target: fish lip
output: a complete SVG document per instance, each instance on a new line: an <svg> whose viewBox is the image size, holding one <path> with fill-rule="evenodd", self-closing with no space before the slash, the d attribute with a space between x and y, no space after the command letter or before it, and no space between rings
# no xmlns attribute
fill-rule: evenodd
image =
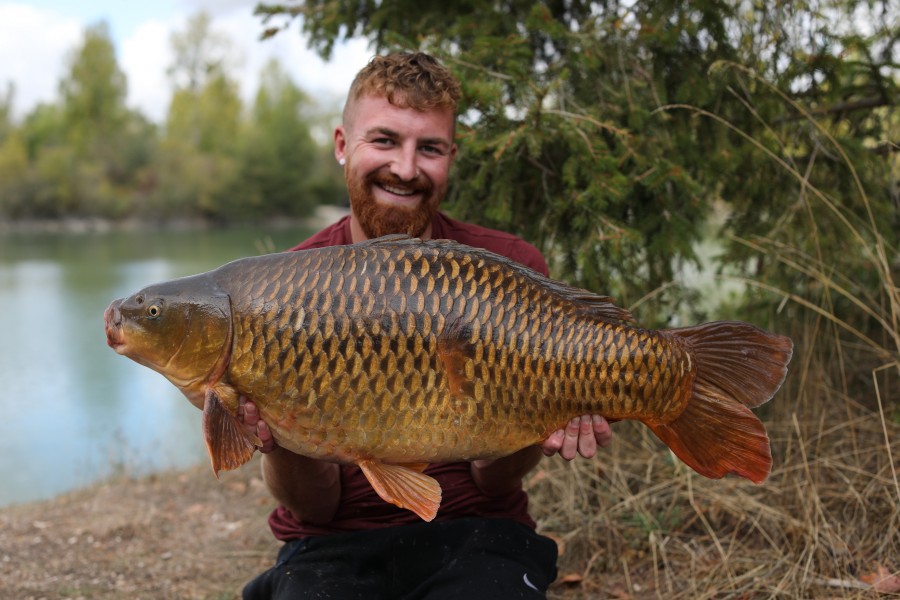
<svg viewBox="0 0 900 600"><path fill-rule="evenodd" d="M107 345L118 353L121 354L125 345L124 332L122 326L121 313L118 308L120 301L115 301L109 305L104 314L104 321Z"/></svg>

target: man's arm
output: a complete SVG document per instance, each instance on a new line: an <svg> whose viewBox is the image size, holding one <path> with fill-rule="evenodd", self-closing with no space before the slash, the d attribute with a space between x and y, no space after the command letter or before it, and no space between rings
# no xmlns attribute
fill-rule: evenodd
<svg viewBox="0 0 900 600"><path fill-rule="evenodd" d="M311 523L324 524L332 520L338 508L341 492L339 465L302 456L277 446L267 425L259 417L258 409L253 403L242 398L238 415L243 421L245 428L257 435L263 444L260 450L263 455L261 461L263 478L272 496L289 510L299 520Z"/></svg>

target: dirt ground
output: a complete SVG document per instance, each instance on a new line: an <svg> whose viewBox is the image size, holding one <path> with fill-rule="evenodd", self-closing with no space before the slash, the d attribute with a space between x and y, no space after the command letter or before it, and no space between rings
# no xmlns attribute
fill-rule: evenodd
<svg viewBox="0 0 900 600"><path fill-rule="evenodd" d="M272 562L279 544L270 535L264 519L274 504L262 484L257 462L226 474L217 482L208 466L136 479L119 478L43 502L0 508L0 599L108 598L151 599L227 599L239 597L242 585Z"/></svg>
<svg viewBox="0 0 900 600"><path fill-rule="evenodd" d="M0 508L0 599L32 600L47 599L239 599L242 586L252 577L271 565L280 544L270 534L265 519L274 505L259 475L258 457L251 463L216 480L206 464L181 472L159 474L137 479L119 478L46 501ZM555 596L571 585L561 581L556 584Z"/></svg>

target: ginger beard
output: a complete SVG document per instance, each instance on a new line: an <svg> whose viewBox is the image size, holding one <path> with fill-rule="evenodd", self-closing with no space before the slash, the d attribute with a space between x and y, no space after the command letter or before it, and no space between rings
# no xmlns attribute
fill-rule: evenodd
<svg viewBox="0 0 900 600"><path fill-rule="evenodd" d="M363 177L355 176L351 168L346 168L345 175L351 206L365 235L371 239L386 235L404 233L413 237L419 237L424 233L436 213L443 194L441 190L436 189L429 179L421 175L411 181L403 181L385 169L379 169ZM373 195L374 186L384 186L404 189L421 195L421 199L415 207L409 207L380 204Z"/></svg>

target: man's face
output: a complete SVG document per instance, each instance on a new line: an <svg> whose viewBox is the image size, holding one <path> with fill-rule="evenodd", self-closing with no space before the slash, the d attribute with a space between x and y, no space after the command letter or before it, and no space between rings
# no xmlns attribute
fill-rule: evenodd
<svg viewBox="0 0 900 600"><path fill-rule="evenodd" d="M337 157L346 159L345 174L353 215L368 239L398 232L418 237L430 233L431 220L446 192L450 166L457 150L453 141L454 115L451 109L440 109L424 112L409 108L399 108L381 97L367 96L357 100L349 112L344 124L335 130L335 152Z"/></svg>

